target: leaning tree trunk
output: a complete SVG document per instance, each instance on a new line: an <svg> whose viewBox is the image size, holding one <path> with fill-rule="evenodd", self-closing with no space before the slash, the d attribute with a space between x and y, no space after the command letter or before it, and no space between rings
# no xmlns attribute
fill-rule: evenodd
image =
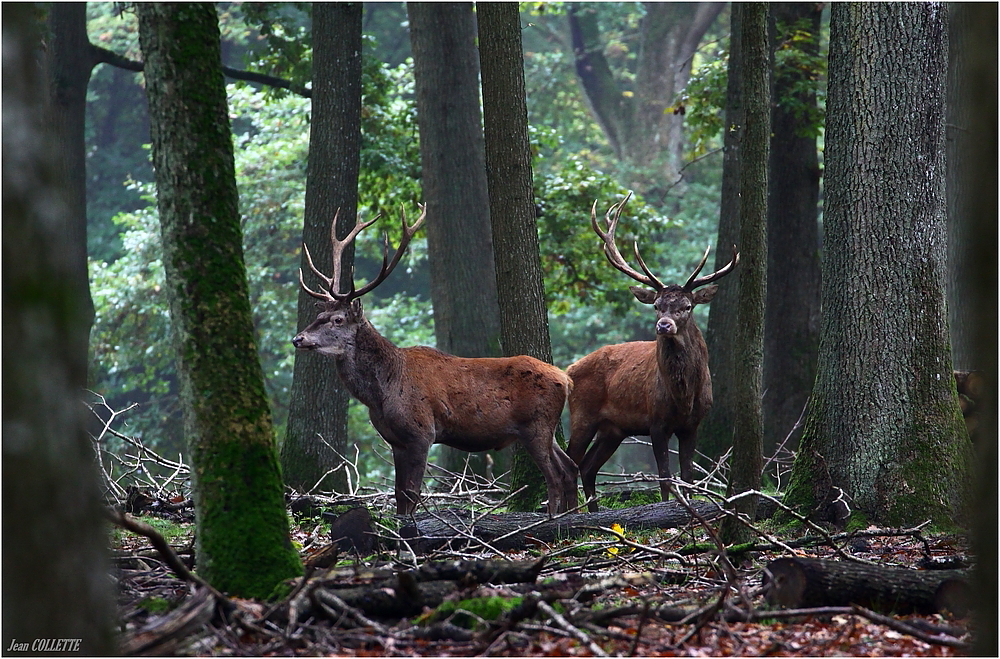
<svg viewBox="0 0 1000 659"><path fill-rule="evenodd" d="M499 295L502 351L507 356L524 354L552 363L552 357L534 203L519 17L516 4L498 3L479 3L479 42L482 70L487 169L494 249L496 254L496 278ZM516 446L512 454L511 490L526 486L525 490L511 501L512 510L534 510L545 494L545 486L541 473L522 447ZM557 436L561 440L561 428L557 428Z"/></svg>
<svg viewBox="0 0 1000 659"><path fill-rule="evenodd" d="M775 64L774 72L771 145L768 186L768 261L764 348L763 390L764 454L770 457L787 437L786 449L794 450L801 430L792 432L801 417L814 381L819 337L820 293L820 257L818 209L820 175L815 133L803 108L816 108L816 92L802 89L812 71ZM822 6L809 3L771 3L771 14L777 24L776 42L786 49L798 49L809 55L818 55ZM792 30L799 37L803 20L808 21L808 39L792 38Z"/></svg>
<svg viewBox="0 0 1000 659"><path fill-rule="evenodd" d="M137 9L152 133L151 138L163 254L185 432L192 466L193 496L196 513L196 560L199 574L218 589L242 597L267 597L281 580L301 574L301 565L289 537L280 470L262 372L256 348L243 254L233 149L220 56L220 36L215 7L210 4L139 3Z"/></svg>
<svg viewBox="0 0 1000 659"><path fill-rule="evenodd" d="M408 3L416 88L424 202L427 206L426 224L435 333L437 348L447 353L463 357L499 356L500 323L493 252L478 79L479 73L475 18L472 3ZM470 454L442 445L445 467L460 472L467 458L476 473L484 472L485 455Z"/></svg>
<svg viewBox="0 0 1000 659"><path fill-rule="evenodd" d="M59 141L46 114L47 96L37 61L41 41L34 4L7 5L3 12L3 442L3 646L7 655L20 653L11 643L30 645L37 639L78 639L79 646L65 648L67 654L108 655L116 651L112 631L113 607L107 574L107 536L104 528L93 447L87 436L81 396L87 375L88 301L79 293L87 287L86 273L77 260L80 236L74 229L73 195L67 195Z"/></svg>
<svg viewBox="0 0 1000 659"><path fill-rule="evenodd" d="M356 222L361 131L361 32L362 3L313 3L313 78L309 154L303 230L303 241L308 245L315 264L322 269L332 257L329 235L331 223L338 214L337 236L344 239ZM347 417L349 396L337 373L334 361L312 351L296 350L287 429L281 451L281 460L286 484L301 491L317 488L345 492L347 480L344 470L335 471L347 453ZM298 296L298 328L304 328L316 318L315 299L300 289ZM345 252L342 261L343 281L351 276L354 257L353 243ZM300 266L305 277L312 277L303 252Z"/></svg>
<svg viewBox="0 0 1000 659"><path fill-rule="evenodd" d="M733 411L734 429L727 496L761 488L763 419L761 407L764 313L767 279L767 223L768 158L770 135L770 95L767 21L768 9L765 3L746 3L741 9L741 63L743 98L745 103L746 123L740 160L740 261L737 309L738 320L732 348L736 356L734 363ZM727 543L747 542L754 536L747 527L728 517L722 523L721 534ZM757 505L756 496L748 496L737 501L733 508L753 520Z"/></svg>
<svg viewBox="0 0 1000 659"><path fill-rule="evenodd" d="M831 23L830 74L826 140L826 189L822 327L817 376L786 500L814 517L829 517L828 508L842 490L853 512L878 524L905 525L930 520L949 528L968 513L971 451L954 384L944 292L947 273L944 173L944 124L947 39L947 7L940 4L833 4Z"/></svg>

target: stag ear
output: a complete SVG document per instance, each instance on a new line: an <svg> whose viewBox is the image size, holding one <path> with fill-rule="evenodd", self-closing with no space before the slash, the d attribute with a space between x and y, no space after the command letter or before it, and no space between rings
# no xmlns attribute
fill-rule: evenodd
<svg viewBox="0 0 1000 659"><path fill-rule="evenodd" d="M631 286L629 287L636 299L645 304L653 304L657 295L656 291L646 288L638 286Z"/></svg>
<svg viewBox="0 0 1000 659"><path fill-rule="evenodd" d="M351 312L355 315L360 319L363 315L363 307L362 302L360 298L355 298L357 299L352 300L350 307Z"/></svg>
<svg viewBox="0 0 1000 659"><path fill-rule="evenodd" d="M718 285L713 284L697 290L692 295L694 304L704 304L710 302L714 297L718 290Z"/></svg>

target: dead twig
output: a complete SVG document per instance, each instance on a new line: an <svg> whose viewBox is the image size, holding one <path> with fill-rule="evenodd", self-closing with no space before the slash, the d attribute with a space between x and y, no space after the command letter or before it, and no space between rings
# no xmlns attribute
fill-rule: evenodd
<svg viewBox="0 0 1000 659"><path fill-rule="evenodd" d="M572 624L545 602L540 600L537 606L541 610L557 625L586 646L594 656L606 657L609 655L602 649L584 632Z"/></svg>

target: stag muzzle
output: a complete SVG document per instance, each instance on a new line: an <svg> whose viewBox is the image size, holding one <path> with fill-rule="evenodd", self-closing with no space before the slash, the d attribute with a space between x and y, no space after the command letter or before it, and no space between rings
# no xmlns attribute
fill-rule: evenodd
<svg viewBox="0 0 1000 659"><path fill-rule="evenodd" d="M315 346L310 342L300 333L295 336L291 341L294 347L298 349L307 349L312 348Z"/></svg>
<svg viewBox="0 0 1000 659"><path fill-rule="evenodd" d="M657 335L672 336L677 334L677 324L672 318L660 318L656 324L656 331Z"/></svg>

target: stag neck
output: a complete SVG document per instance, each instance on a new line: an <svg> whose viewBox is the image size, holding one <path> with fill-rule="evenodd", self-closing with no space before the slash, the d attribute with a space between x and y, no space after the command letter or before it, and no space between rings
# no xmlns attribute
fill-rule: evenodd
<svg viewBox="0 0 1000 659"><path fill-rule="evenodd" d="M381 410L389 385L400 377L402 370L402 351L389 340L380 334L365 317L360 322L355 336L354 349L337 358L338 372L345 385L352 395L368 407Z"/></svg>

